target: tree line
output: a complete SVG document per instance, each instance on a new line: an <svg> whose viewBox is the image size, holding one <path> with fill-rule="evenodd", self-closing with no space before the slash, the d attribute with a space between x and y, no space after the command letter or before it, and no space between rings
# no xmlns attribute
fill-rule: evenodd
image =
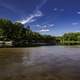
<svg viewBox="0 0 80 80"><path fill-rule="evenodd" d="M14 23L7 19L0 19L0 41L12 41L13 42L13 46L15 46L16 48L16 46L20 47L29 46L44 45L71 45L80 44L80 32L73 32L65 33L64 35L60 36L56 36L44 35L40 35L42 34L35 32L31 32L33 31L29 28L31 27L27 25L27 26L22 25L24 24L18 23L19 22Z"/></svg>
<svg viewBox="0 0 80 80"><path fill-rule="evenodd" d="M39 45L44 45L42 44L47 45L52 44L56 44L56 37L55 37L48 35L42 35L36 32L32 32L32 31L29 26L24 26L23 24L16 22L17 23L13 23L9 20L5 19L0 19L0 41L13 41L13 45L16 46L24 46Z"/></svg>
<svg viewBox="0 0 80 80"><path fill-rule="evenodd" d="M80 45L80 32L68 32L70 33L65 33L64 35L59 38L61 44L66 45Z"/></svg>

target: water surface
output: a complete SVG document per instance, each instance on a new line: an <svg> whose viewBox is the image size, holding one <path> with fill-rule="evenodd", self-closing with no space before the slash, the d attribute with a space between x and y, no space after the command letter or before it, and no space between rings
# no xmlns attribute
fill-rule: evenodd
<svg viewBox="0 0 80 80"><path fill-rule="evenodd" d="M47 46L49 47L44 46L44 47L27 48L1 48L0 51L0 80L80 80L80 47L74 46L75 47L54 46Z"/></svg>

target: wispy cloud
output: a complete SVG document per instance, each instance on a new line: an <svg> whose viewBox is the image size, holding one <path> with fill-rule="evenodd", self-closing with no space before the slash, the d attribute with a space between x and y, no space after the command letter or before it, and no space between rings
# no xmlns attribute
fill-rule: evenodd
<svg viewBox="0 0 80 80"><path fill-rule="evenodd" d="M33 22L37 20L36 18L41 17L43 15L41 11L37 10L39 11L36 11L36 13L32 14L27 17L25 17L27 18L20 21L15 21L23 24L24 24Z"/></svg>
<svg viewBox="0 0 80 80"><path fill-rule="evenodd" d="M73 22L72 25L75 26L79 24L78 22Z"/></svg>
<svg viewBox="0 0 80 80"><path fill-rule="evenodd" d="M42 6L46 4L47 0L43 0L36 8L36 10L38 10L42 8Z"/></svg>
<svg viewBox="0 0 80 80"><path fill-rule="evenodd" d="M80 11L79 11L76 13L80 15Z"/></svg>
<svg viewBox="0 0 80 80"><path fill-rule="evenodd" d="M53 11L57 11L58 9L59 8L54 8Z"/></svg>
<svg viewBox="0 0 80 80"><path fill-rule="evenodd" d="M14 7L11 5L4 2L2 2L1 6L15 13L17 12L15 8L16 7Z"/></svg>
<svg viewBox="0 0 80 80"><path fill-rule="evenodd" d="M54 27L56 25L54 24L48 24L49 27Z"/></svg>
<svg viewBox="0 0 80 80"><path fill-rule="evenodd" d="M63 12L64 10L65 9L61 9L59 10Z"/></svg>
<svg viewBox="0 0 80 80"><path fill-rule="evenodd" d="M41 29L40 32L49 32L51 30L49 29Z"/></svg>
<svg viewBox="0 0 80 80"><path fill-rule="evenodd" d="M38 24L33 26L45 28L47 27L51 28L49 27L54 27L56 25L54 24L48 24L40 25Z"/></svg>
<svg viewBox="0 0 80 80"><path fill-rule="evenodd" d="M14 13L18 16L24 14L24 11L19 9L13 4L7 3L9 2L2 1L0 6L1 6L7 10L12 12L13 13Z"/></svg>
<svg viewBox="0 0 80 80"><path fill-rule="evenodd" d="M50 28L55 26L55 24L46 24L41 26L44 28Z"/></svg>
<svg viewBox="0 0 80 80"><path fill-rule="evenodd" d="M54 25L56 24L46 24L42 25L36 24L38 25L34 25L39 29L39 32L47 32L52 31L52 27L56 26Z"/></svg>
<svg viewBox="0 0 80 80"><path fill-rule="evenodd" d="M55 28L55 24L44 24L42 25L38 24L36 25L32 25L35 27L39 30L40 30L51 29L49 30L53 29L54 26Z"/></svg>
<svg viewBox="0 0 80 80"><path fill-rule="evenodd" d="M38 24L37 25L33 25L40 28L42 26Z"/></svg>
<svg viewBox="0 0 80 80"><path fill-rule="evenodd" d="M48 0L43 0L35 9L32 14L31 14L24 19L19 21L16 21L22 23L22 24L31 23L37 20L37 18L43 16L43 14L40 10L41 7L42 9L42 7L47 1Z"/></svg>
<svg viewBox="0 0 80 80"><path fill-rule="evenodd" d="M62 9L56 8L54 8L53 11L59 11L63 12L65 10L61 8Z"/></svg>

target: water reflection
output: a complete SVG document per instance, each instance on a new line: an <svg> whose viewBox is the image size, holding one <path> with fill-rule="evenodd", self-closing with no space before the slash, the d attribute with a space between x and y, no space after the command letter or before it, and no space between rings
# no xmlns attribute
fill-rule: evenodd
<svg viewBox="0 0 80 80"><path fill-rule="evenodd" d="M16 48L18 49L13 48L15 49L11 49L7 48L9 49L0 49L0 79L6 79L8 77L14 76L22 72L24 68L23 63L24 62L23 59L25 53L25 49L20 49ZM26 55L25 55L28 60L29 58L30 53L29 52L27 48L26 53Z"/></svg>
<svg viewBox="0 0 80 80"><path fill-rule="evenodd" d="M5 49L7 48L1 49L0 50L0 80L77 80L75 79L80 80L80 49L75 47L66 47L56 46L52 46L50 47L46 47L30 48L17 48L9 49L11 48Z"/></svg>

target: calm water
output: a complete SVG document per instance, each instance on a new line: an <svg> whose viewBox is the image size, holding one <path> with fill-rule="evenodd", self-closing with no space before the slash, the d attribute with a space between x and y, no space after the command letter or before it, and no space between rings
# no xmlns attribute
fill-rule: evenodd
<svg viewBox="0 0 80 80"><path fill-rule="evenodd" d="M27 48L3 48L5 49L1 48L0 51L0 80L80 80L80 47L71 47L55 46L51 46L47 47L43 47Z"/></svg>

